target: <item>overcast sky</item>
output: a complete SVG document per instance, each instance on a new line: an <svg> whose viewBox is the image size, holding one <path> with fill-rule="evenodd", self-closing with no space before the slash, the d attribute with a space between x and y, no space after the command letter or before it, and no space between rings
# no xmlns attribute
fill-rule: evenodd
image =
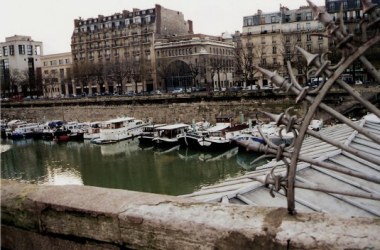
<svg viewBox="0 0 380 250"><path fill-rule="evenodd" d="M98 14L109 15L122 12L122 10L132 10L133 8L146 9L153 8L155 4L159 4L166 8L179 11L183 13L186 20L193 20L194 33L200 33L212 35L219 35L223 32L228 32L232 33L237 30L242 31L243 17L246 16L256 14L259 8L264 12L271 12L279 10L280 4L286 6L290 9L295 9L307 4L306 0L5 0L0 4L2 11L0 18L0 41L4 42L6 37L17 35L30 35L34 41L43 41L44 50L44 54L50 54L66 52L70 51L70 41L74 26L73 20L80 17L84 19L98 16ZM324 5L325 0L311 0L318 5Z"/></svg>

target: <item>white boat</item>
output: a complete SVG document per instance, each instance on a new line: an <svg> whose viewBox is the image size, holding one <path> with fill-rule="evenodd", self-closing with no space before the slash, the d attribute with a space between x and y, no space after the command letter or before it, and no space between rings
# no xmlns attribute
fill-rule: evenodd
<svg viewBox="0 0 380 250"><path fill-rule="evenodd" d="M261 134L260 135L259 129L266 138L275 145L279 145L284 144L287 146L291 144L294 138L294 134L290 132L286 134L285 129L281 130L282 129L273 122L265 124L260 124L242 131L242 133L234 137L232 140L238 144L240 149L244 150L246 147L241 145L246 145L246 143L251 144L249 143L261 144L266 145L266 142ZM239 142L243 142L243 144L239 145Z"/></svg>
<svg viewBox="0 0 380 250"><path fill-rule="evenodd" d="M218 117L216 125L206 129L194 131L187 133L184 137L180 139L182 145L187 146L191 148L209 151L217 151L226 150L230 149L236 145L231 144L231 139L240 134L242 129L246 129L249 125L243 124L233 125L230 117Z"/></svg>
<svg viewBox="0 0 380 250"><path fill-rule="evenodd" d="M84 139L91 140L95 139L100 138L100 128L103 122L97 121L95 122L91 122L87 130L84 134Z"/></svg>
<svg viewBox="0 0 380 250"><path fill-rule="evenodd" d="M92 142L100 144L104 144L111 143L131 138L138 136L143 132L143 127L147 124L141 120L130 117L122 117L113 119L103 122L100 129L100 133L99 138L92 140Z"/></svg>
<svg viewBox="0 0 380 250"><path fill-rule="evenodd" d="M172 147L176 146L180 144L179 139L183 137L187 131L191 128L191 126L187 124L180 123L178 124L174 124L163 126L157 128L158 133L156 137L152 140L155 145L159 147L166 147L164 148Z"/></svg>
<svg viewBox="0 0 380 250"><path fill-rule="evenodd" d="M69 122L63 125L63 130L69 131L68 132L69 140L83 140L85 131L89 128L89 123L87 122L83 123L79 123L74 121L75 122Z"/></svg>
<svg viewBox="0 0 380 250"><path fill-rule="evenodd" d="M5 134L7 138L11 138L12 134L13 131L17 128L23 125L26 125L27 123L26 121L18 120L12 120L8 122L6 127L5 130Z"/></svg>
<svg viewBox="0 0 380 250"><path fill-rule="evenodd" d="M20 125L11 132L10 138L15 139L22 139L35 138L35 136L40 135L42 135L43 127L43 125L42 124L34 123L28 123Z"/></svg>

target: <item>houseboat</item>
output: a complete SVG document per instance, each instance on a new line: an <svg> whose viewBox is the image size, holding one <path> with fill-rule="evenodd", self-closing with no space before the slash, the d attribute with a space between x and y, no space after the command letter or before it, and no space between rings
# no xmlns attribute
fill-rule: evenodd
<svg viewBox="0 0 380 250"><path fill-rule="evenodd" d="M179 139L183 137L185 134L191 127L190 125L181 123L177 123L179 124L174 124L163 126L156 128L158 133L157 132L157 137L156 137L152 140L155 146L163 148L173 147L179 145L180 145Z"/></svg>
<svg viewBox="0 0 380 250"><path fill-rule="evenodd" d="M150 124L143 127L143 131L141 135L139 137L139 143L142 145L153 145L153 139L156 137L158 137L158 132L157 128L159 128L166 125L167 124Z"/></svg>
<svg viewBox="0 0 380 250"><path fill-rule="evenodd" d="M101 125L100 131L99 138L92 140L93 143L100 144L104 144L111 143L131 138L138 136L143 132L143 127L147 124L141 120L130 117L121 117L119 118L113 119L103 122L102 127Z"/></svg>

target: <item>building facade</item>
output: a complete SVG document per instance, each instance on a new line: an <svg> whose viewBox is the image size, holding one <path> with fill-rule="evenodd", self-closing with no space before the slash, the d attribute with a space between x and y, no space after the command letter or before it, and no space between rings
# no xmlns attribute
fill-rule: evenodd
<svg viewBox="0 0 380 250"><path fill-rule="evenodd" d="M292 69L300 84L305 84L307 81L307 75L308 69L302 54L295 48L298 46L312 53L318 53L327 52L328 48L328 40L324 37L317 34L323 34L324 28L315 18L312 9L308 6L293 10L281 6L279 11L270 13L263 13L260 9L255 15L243 17L243 27L241 37L241 44L237 45L238 63L238 71L244 81L249 85L255 84L264 87L270 85L270 81L260 74L253 66L256 65L275 71L286 77L287 73L286 61L292 62Z"/></svg>
<svg viewBox="0 0 380 250"><path fill-rule="evenodd" d="M333 16L333 20L339 25L339 17L341 9L342 11L342 18L349 34L353 34L353 43L360 39L366 40L367 39L362 32L362 27L365 27L365 22L363 23L367 15L363 10L363 5L361 0L326 0L325 3L327 12ZM367 82L374 83L374 79L365 68L359 60L351 65L342 76L347 83L353 83L358 82L365 83ZM380 69L380 61L378 57L380 53L380 45L372 46L366 54L366 58L371 61L375 68ZM329 45L331 53L331 59L335 62L341 58L340 51L336 47L335 41L330 41ZM380 6L380 0L369 0L368 3L371 2ZM377 34L371 34L371 31L366 30L365 35L379 35Z"/></svg>
<svg viewBox="0 0 380 250"><path fill-rule="evenodd" d="M43 42L35 41L29 36L24 36L16 35L14 36L5 38L5 42L0 42L0 73L1 95L4 96L11 97L17 95L21 95L25 96L30 95L37 95L40 90L40 83L37 76L36 69L41 66L41 55L43 55Z"/></svg>
<svg viewBox="0 0 380 250"><path fill-rule="evenodd" d="M180 36L170 37L158 40L155 44L155 48L157 81L157 88L163 90L170 91L176 88L181 88L186 90L199 88L208 89L224 89L234 86L234 74L235 46L232 40L231 36L221 37L210 36L201 34L194 35Z"/></svg>
<svg viewBox="0 0 380 250"><path fill-rule="evenodd" d="M71 43L73 62L73 73L76 89L91 95L94 91L107 92L123 92L137 89L139 91L149 91L156 88L155 83L156 81L154 44L157 39L165 37L188 34L192 34L192 21L185 21L182 12L167 9L156 4L154 8L144 10L134 9L130 11L125 10L121 13L116 13L109 16L100 15L95 18L82 19L74 20L74 31L72 35Z"/></svg>
<svg viewBox="0 0 380 250"><path fill-rule="evenodd" d="M41 68L42 81L43 91L43 96L51 98L69 96L70 94L75 92L75 84L73 83L72 66L72 56L71 52L66 52L68 53L63 53L41 56L42 67Z"/></svg>

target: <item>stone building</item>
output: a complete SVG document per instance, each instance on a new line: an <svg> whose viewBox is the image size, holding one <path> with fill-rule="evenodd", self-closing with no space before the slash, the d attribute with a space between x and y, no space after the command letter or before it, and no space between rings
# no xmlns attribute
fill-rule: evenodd
<svg viewBox="0 0 380 250"><path fill-rule="evenodd" d="M75 86L72 82L72 55L70 51L66 53L53 54L41 56L42 65L41 70L43 86L43 95L50 98L68 96L75 92Z"/></svg>
<svg viewBox="0 0 380 250"><path fill-rule="evenodd" d="M74 67L73 70L74 79L76 86L84 92L91 94L95 91L106 92L122 92L134 90L143 91L149 91L155 89L156 76L155 71L155 61L154 44L157 39L172 36L189 34L193 33L192 28L192 21L185 21L184 16L181 12L168 9L156 4L154 8L143 10L133 9L133 11L123 10L122 13L118 13L108 16L99 15L95 18L81 19L74 20L74 31L72 35L71 44Z"/></svg>
<svg viewBox="0 0 380 250"><path fill-rule="evenodd" d="M1 95L9 97L17 95L38 95L40 83L37 78L36 70L41 64L41 55L43 55L43 42L35 41L29 36L14 35L10 37L6 37L4 42L0 42L0 73Z"/></svg>
<svg viewBox="0 0 380 250"><path fill-rule="evenodd" d="M287 71L286 66L286 61L291 61L294 72L300 84L305 84L307 80L306 75L308 69L302 55L297 51L296 45L312 53L319 53L328 51L328 39L318 35L324 32L324 28L318 21L314 20L314 15L310 6L304 6L294 10L290 10L286 7L281 6L278 12L265 13L260 10L254 15L244 17L241 38L241 43L237 45L238 57L238 71L244 81L249 85L256 84L262 87L270 86L270 81L255 70L253 66L256 65L272 70L276 70L280 74L285 76Z"/></svg>
<svg viewBox="0 0 380 250"><path fill-rule="evenodd" d="M235 47L231 36L227 34L221 37L210 36L202 34L189 35L169 37L155 41L155 47L157 82L157 88L168 91L172 90L176 88L181 88L187 91L191 88L216 89L222 89L231 87L234 83L234 73Z"/></svg>

